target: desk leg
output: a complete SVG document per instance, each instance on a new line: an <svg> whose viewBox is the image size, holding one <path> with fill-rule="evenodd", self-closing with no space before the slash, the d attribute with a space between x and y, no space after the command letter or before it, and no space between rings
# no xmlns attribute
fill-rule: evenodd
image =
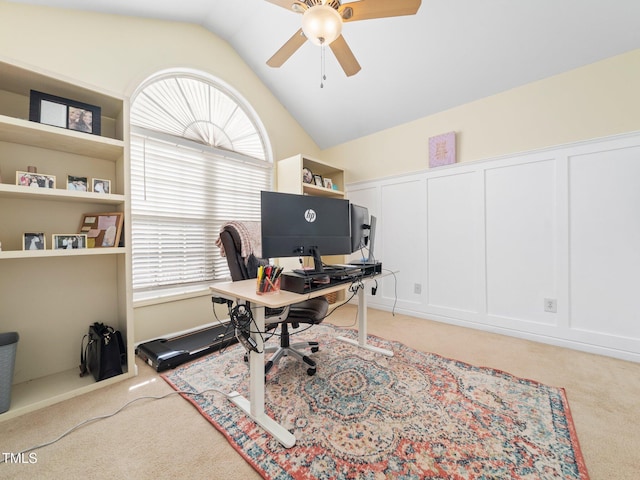
<svg viewBox="0 0 640 480"><path fill-rule="evenodd" d="M276 439L286 448L290 448L294 446L296 441L295 436L267 415L264 410L265 392L265 379L264 346L261 335L257 333L252 333L251 336L256 341L258 351L262 353L251 352L249 356L250 380L250 399L248 400L235 391L230 394L230 400L239 407L259 425ZM255 325L257 332L264 332L265 328L265 323L264 308L260 307L253 310L253 314L256 325Z"/></svg>
<svg viewBox="0 0 640 480"><path fill-rule="evenodd" d="M343 337L336 337L340 340L360 347L361 348L388 356L393 356L393 352L389 350L373 346L367 344L367 303L366 294L364 288L361 288L358 293L358 341Z"/></svg>

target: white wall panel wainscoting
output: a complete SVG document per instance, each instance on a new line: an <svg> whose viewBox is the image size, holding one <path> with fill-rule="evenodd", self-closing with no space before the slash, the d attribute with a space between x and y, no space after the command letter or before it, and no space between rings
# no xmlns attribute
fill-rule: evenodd
<svg viewBox="0 0 640 480"><path fill-rule="evenodd" d="M368 299L371 307L509 335L633 361L640 362L640 131L505 157L442 167L421 172L347 185L348 198L354 203L366 206L378 220L375 255L385 269L400 271L396 277L386 276L376 294Z"/></svg>

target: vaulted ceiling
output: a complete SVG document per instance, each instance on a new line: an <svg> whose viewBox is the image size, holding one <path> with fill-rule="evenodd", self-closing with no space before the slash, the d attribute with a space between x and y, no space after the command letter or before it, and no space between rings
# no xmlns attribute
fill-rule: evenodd
<svg viewBox="0 0 640 480"><path fill-rule="evenodd" d="M357 74L347 78L329 48L325 53L326 78L321 89L321 48L307 42L279 68L268 67L265 62L301 27L301 15L264 0L11 0L21 3L188 22L201 25L227 41L255 72L322 149L585 65L640 47L640 0L423 0L416 15L351 22L345 22L342 33L362 68Z"/></svg>

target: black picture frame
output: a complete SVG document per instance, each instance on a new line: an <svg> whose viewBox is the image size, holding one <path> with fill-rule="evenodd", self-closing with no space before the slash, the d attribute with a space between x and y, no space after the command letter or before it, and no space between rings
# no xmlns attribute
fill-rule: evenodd
<svg viewBox="0 0 640 480"><path fill-rule="evenodd" d="M30 90L30 99L29 120L35 122L95 135L101 135L101 107L33 90Z"/></svg>

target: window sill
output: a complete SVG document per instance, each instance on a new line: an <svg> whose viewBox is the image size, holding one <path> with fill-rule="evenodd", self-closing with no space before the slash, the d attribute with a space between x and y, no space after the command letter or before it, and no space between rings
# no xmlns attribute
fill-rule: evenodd
<svg viewBox="0 0 640 480"><path fill-rule="evenodd" d="M147 292L142 292L134 293L133 298L133 307L137 308L165 303L180 301L188 299L212 295L208 284L204 284L190 287L180 287L169 289Z"/></svg>

